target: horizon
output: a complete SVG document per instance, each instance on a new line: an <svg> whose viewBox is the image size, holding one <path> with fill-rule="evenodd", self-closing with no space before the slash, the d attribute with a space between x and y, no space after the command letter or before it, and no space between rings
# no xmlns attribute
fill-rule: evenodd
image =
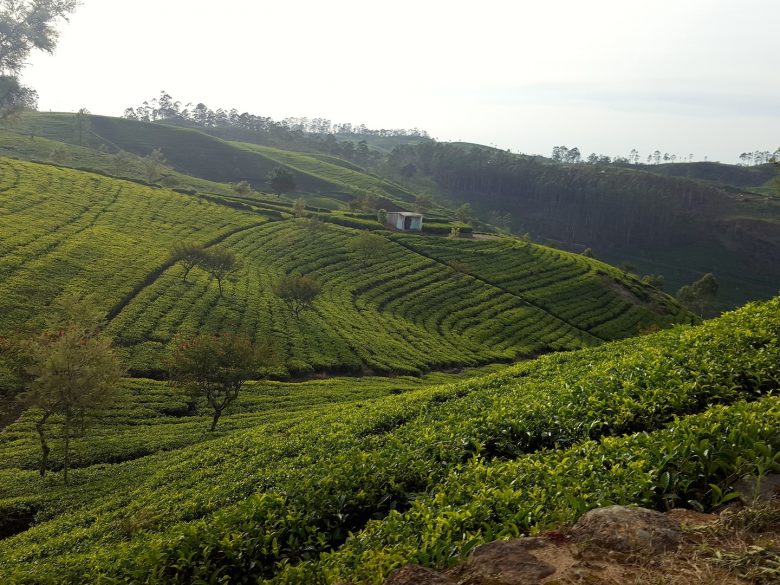
<svg viewBox="0 0 780 585"><path fill-rule="evenodd" d="M761 0L739 6L695 0L680 6L665 0L649 11L608 0L595 7L566 2L548 8L500 1L488 2L479 14L467 11L464 3L395 4L392 9L371 7L349 0L327 7L304 1L259 7L228 0L215 12L212 3L174 0L158 7L149 0L102 2L85 0L67 23L60 23L61 38L53 55L34 53L22 79L40 93L39 110L74 111L84 107L94 114L117 116L164 91L183 103L200 101L212 108L232 108L280 120L290 117L327 118L336 123L363 123L372 128L420 128L438 140L474 142L516 152L549 156L554 146L578 147L583 154L627 155L634 147L645 157L656 149L679 157L735 163L742 151L775 150L780 144L780 81L769 75L780 41L771 29L780 17L780 6ZM138 33L161 42L138 43ZM105 26L122 18L122 30Z"/></svg>

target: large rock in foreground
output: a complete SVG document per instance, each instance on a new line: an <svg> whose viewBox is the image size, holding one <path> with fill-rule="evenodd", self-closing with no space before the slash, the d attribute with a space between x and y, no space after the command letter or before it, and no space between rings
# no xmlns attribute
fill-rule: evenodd
<svg viewBox="0 0 780 585"><path fill-rule="evenodd" d="M574 541L586 545L593 545L608 550L624 553L655 554L675 549L681 543L682 535L679 522L661 513L644 508L630 508L622 506L611 506L592 510L582 516L572 529L572 534Z"/></svg>

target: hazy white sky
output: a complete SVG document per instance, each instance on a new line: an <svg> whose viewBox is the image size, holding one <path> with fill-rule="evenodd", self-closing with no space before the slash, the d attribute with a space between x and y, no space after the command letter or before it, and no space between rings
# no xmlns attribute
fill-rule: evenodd
<svg viewBox="0 0 780 585"><path fill-rule="evenodd" d="M369 127L421 127L440 139L478 142L529 153L549 154L554 145L579 146L584 153L626 154L635 146L645 155L653 149L732 162L743 151L780 147L780 3L776 0L663 0L636 2L627 0L483 1L394 0L390 2L339 0L252 1L248 0L85 0L68 24L63 24L60 43L53 56L34 54L24 75L26 83L39 90L41 110L74 111L84 106L94 113L116 115L165 89L178 100L246 111L279 119L290 116L326 117L336 122L366 123Z"/></svg>

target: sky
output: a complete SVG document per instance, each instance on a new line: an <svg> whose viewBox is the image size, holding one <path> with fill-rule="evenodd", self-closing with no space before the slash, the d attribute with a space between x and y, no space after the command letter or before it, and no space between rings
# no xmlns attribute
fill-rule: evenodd
<svg viewBox="0 0 780 585"><path fill-rule="evenodd" d="M422 128L440 140L459 140L493 145L516 152L548 155L556 144L614 156L637 148L644 156L656 149L683 157L736 162L740 152L780 148L780 2L773 0L540 1L458 0L329 1L173 0L85 0L69 22L60 25L60 42L54 54L33 54L23 80L39 92L39 110L74 111L84 107L96 114L114 115L166 91L178 100L243 111L279 119L291 116L320 117L378 128Z"/></svg>

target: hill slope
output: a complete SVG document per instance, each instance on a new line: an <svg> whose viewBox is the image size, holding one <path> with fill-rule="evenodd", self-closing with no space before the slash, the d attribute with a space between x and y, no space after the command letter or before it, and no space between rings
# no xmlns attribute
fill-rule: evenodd
<svg viewBox="0 0 780 585"><path fill-rule="evenodd" d="M381 255L367 264L348 250L358 230L328 223L296 220L278 212L228 207L228 200L202 198L51 166L1 159L0 211L2 268L0 334L39 324L53 297L67 290L95 291L97 300L112 318L109 326L135 374L158 374L167 345L177 333L233 330L258 340L271 340L281 358L280 375L319 371L421 372L434 367L450 367L513 359L552 350L579 348L638 333L642 328L689 320L690 316L666 296L596 261L537 246L522 246L510 240L459 243L437 238L436 253L424 248L429 237L385 234ZM205 272L195 270L185 285L179 269L167 260L173 242L189 239L233 251L242 264L222 298ZM324 288L312 312L299 319L292 318L282 302L271 292L274 283L289 273L313 274ZM473 254L507 264L502 275L467 268ZM513 278L524 286L505 285L500 280ZM579 304L568 304L576 296Z"/></svg>
<svg viewBox="0 0 780 585"><path fill-rule="evenodd" d="M520 156L493 149L456 144L429 143L394 151L389 166L396 174L408 164L414 165L418 178L432 179L455 203L469 202L477 211L511 213L513 230L556 241L576 250L591 247L597 256L613 263L631 261L644 274L664 274L672 291L708 272L714 272L722 284L722 305L733 306L754 298L770 297L780 289L780 197L752 191L765 184L774 172L771 168L745 169L712 163L664 165L639 169L613 166L556 164L544 159ZM720 181L734 181L735 185L727 185ZM750 183L750 191L740 187ZM696 179L673 176L679 174Z"/></svg>
<svg viewBox="0 0 780 585"><path fill-rule="evenodd" d="M36 474L35 411L28 412L0 435L0 578L8 584L106 582L207 582L222 578L232 582L301 583L376 583L393 568L412 562L442 567L482 542L537 532L575 519L591 508L617 503L661 507L693 502L705 509L719 504L739 475L780 471L776 455L780 445L780 400L771 393L780 390L780 298L753 305L697 327L685 327L570 353L546 356L484 377L442 385L447 379L333 380L301 384L253 384L216 434L206 432L206 418L184 415L186 396L158 382L129 381L118 404L89 432L74 441L75 465L70 486Z"/></svg>

